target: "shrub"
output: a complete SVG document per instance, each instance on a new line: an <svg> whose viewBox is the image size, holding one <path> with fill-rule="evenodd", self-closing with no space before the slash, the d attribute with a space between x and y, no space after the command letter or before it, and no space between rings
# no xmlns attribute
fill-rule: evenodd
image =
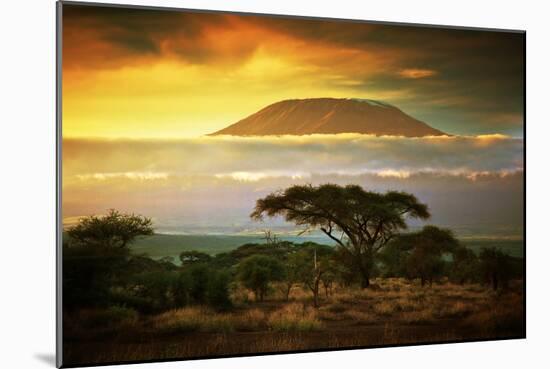
<svg viewBox="0 0 550 369"><path fill-rule="evenodd" d="M169 309L174 307L174 304L172 291L178 276L177 272L167 271L160 270L162 271L150 271L139 274L134 279L134 290L136 295L146 301L145 307L145 312L157 312Z"/></svg>
<svg viewBox="0 0 550 369"><path fill-rule="evenodd" d="M282 263L275 258L263 255L252 255L243 260L238 267L238 277L245 287L253 291L257 300L262 301L267 293L271 282L283 280L284 274L284 269Z"/></svg>
<svg viewBox="0 0 550 369"><path fill-rule="evenodd" d="M232 303L229 296L229 291L230 277L228 273L223 271L221 272L214 272L210 275L206 289L206 301L209 306L216 308L220 310L225 310L231 307Z"/></svg>
<svg viewBox="0 0 550 369"><path fill-rule="evenodd" d="M206 301L206 291L209 278L210 270L207 265L202 263L193 265L186 270L186 273L189 273L190 285L189 293L192 301L195 303L201 303Z"/></svg>

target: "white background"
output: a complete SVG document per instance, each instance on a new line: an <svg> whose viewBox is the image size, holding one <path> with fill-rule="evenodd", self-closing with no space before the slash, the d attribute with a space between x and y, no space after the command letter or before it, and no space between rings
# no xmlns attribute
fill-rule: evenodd
<svg viewBox="0 0 550 369"><path fill-rule="evenodd" d="M203 0L190 1L126 0L134 4L300 15L499 28L527 29L527 180L528 208L527 239L528 323L526 340L346 351L337 352L149 364L132 366L136 368L233 368L237 369L313 367L317 368L368 367L446 368L483 367L501 368L548 367L548 336L550 309L549 281L548 198L545 194L549 186L547 172L550 153L548 149L549 126L548 114L549 26L550 14L544 7L545 1L420 1L361 1L341 0L328 2L287 0L253 1L238 0L226 1ZM0 104L0 227L1 231L0 282L0 368L53 367L55 348L55 140L55 4L53 0L13 0L2 4L0 31L0 86L2 93Z"/></svg>

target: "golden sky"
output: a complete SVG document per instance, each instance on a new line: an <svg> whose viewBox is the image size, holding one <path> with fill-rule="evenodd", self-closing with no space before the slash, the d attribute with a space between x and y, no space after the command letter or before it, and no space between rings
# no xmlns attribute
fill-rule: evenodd
<svg viewBox="0 0 550 369"><path fill-rule="evenodd" d="M102 138L178 138L202 135L224 128L270 104L284 99L318 97L344 97L371 98L392 103L416 118L446 132L461 134L484 134L499 133L521 135L523 120L523 34L450 30L272 17L130 9L76 5L63 5L63 138L97 137Z"/></svg>

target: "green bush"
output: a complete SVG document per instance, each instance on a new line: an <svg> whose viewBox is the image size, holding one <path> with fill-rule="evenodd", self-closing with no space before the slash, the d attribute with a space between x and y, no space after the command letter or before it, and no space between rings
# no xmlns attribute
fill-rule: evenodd
<svg viewBox="0 0 550 369"><path fill-rule="evenodd" d="M208 281L206 288L206 301L208 305L212 307L221 310L229 309L232 305L229 294L229 285L231 280L228 272L221 271L212 273Z"/></svg>
<svg viewBox="0 0 550 369"><path fill-rule="evenodd" d="M269 283L282 280L284 276L284 268L282 263L273 257L262 255L252 255L243 260L238 267L238 277L245 287L253 291L257 301L263 301L264 297L267 293L269 289Z"/></svg>

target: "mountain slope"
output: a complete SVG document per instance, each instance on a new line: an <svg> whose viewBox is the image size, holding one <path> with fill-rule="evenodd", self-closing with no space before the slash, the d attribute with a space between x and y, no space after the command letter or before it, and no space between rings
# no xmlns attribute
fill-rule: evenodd
<svg viewBox="0 0 550 369"><path fill-rule="evenodd" d="M270 105L242 120L210 135L260 136L271 135L297 135L320 134L353 133L416 137L446 134L406 114L396 107L379 101L359 99L313 98L307 99L284 100Z"/></svg>

